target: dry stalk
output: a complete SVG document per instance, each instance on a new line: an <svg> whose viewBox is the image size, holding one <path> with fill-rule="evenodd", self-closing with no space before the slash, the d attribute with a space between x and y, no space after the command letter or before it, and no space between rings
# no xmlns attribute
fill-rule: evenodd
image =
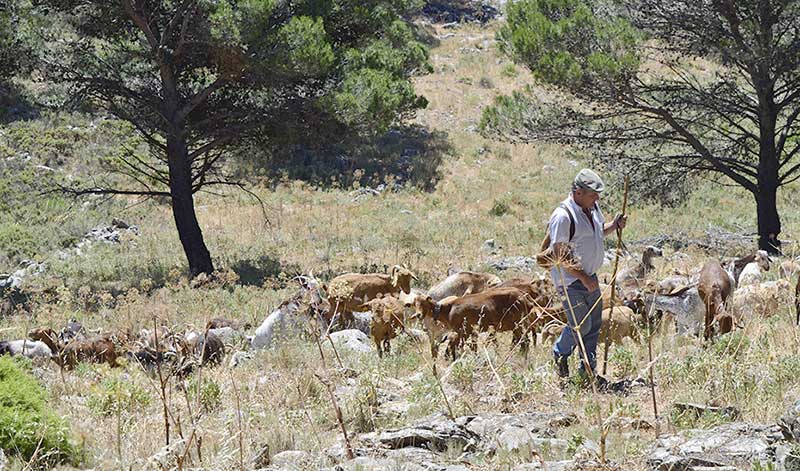
<svg viewBox="0 0 800 471"><path fill-rule="evenodd" d="M352 460L354 456L350 442L347 433L341 410L336 400L333 388L329 380L317 373L315 375L321 383L325 386L329 393L331 399L331 403L335 413L338 423L339 423L344 440L346 449L346 456L348 460Z"/></svg>
<svg viewBox="0 0 800 471"><path fill-rule="evenodd" d="M647 314L647 319L648 333L647 337L648 343L648 359L649 363L648 368L648 372L654 417L654 429L656 439L660 435L659 424L659 419L657 403L653 368L654 364L652 338L654 334L654 330L652 324L652 320L653 310L656 308L654 302L651 306L651 312Z"/></svg>
<svg viewBox="0 0 800 471"><path fill-rule="evenodd" d="M512 399L500 376L497 371L493 365L490 357L484 344L483 348L486 359L491 370L500 385L504 395L507 401L511 404Z"/></svg>
<svg viewBox="0 0 800 471"><path fill-rule="evenodd" d="M332 348L340 368L344 368L340 357L337 349L331 337L330 338L331 329L335 321L339 305L338 300L336 306L334 309L334 314L332 317L324 336L326 337L330 344ZM322 350L320 345L320 354L322 354ZM324 363L324 356L323 361Z"/></svg>
<svg viewBox="0 0 800 471"><path fill-rule="evenodd" d="M236 403L238 434L239 456L239 465L241 470L245 471L244 460L243 431L242 420L241 404L239 392L231 370L229 370L232 386Z"/></svg>
<svg viewBox="0 0 800 471"><path fill-rule="evenodd" d="M322 444L321 438L318 431L316 426L313 421L312 417L311 417L305 404L305 395L302 391L300 387L299 381L295 383L295 385L298 394L298 398L300 402L300 405L308 421L312 431L316 439L318 446Z"/></svg>
<svg viewBox="0 0 800 471"><path fill-rule="evenodd" d="M611 293L609 311L609 323L613 322L613 312L616 294L616 282L618 274L618 268L620 255L623 243L622 240L622 228L618 227L617 230L617 246L615 256L614 267L611 282ZM624 185L624 189L622 214L623 218L626 214L627 208L629 181L629 176L626 174ZM606 375L607 368L608 352L610 345L610 336L604 343L603 363L602 374Z"/></svg>
<svg viewBox="0 0 800 471"><path fill-rule="evenodd" d="M162 373L161 362L157 360L156 367L159 381L160 399L162 403L165 434L165 440L167 447L170 443L170 430L169 419L168 404L166 396L166 385L168 378L165 378ZM160 351L160 345L158 335L158 329L156 317L154 315L153 319L155 347L157 352Z"/></svg>
<svg viewBox="0 0 800 471"><path fill-rule="evenodd" d="M318 347L318 349L321 359L321 361L323 369L327 369L326 363L323 351L319 337L317 335L313 335L314 338Z"/></svg>

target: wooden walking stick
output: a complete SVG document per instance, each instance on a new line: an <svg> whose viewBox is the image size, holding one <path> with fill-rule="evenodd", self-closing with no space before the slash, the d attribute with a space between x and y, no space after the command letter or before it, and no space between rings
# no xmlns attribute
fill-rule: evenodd
<svg viewBox="0 0 800 471"><path fill-rule="evenodd" d="M620 254L622 247L622 228L618 227L617 230L617 246L615 256L614 267L611 284L611 292L609 318L609 323L611 323L613 319L613 310L615 301L616 291L615 291L618 272L618 267ZM621 218L626 215L629 183L629 176L626 174L624 185L624 192ZM604 344L603 364L602 373L605 377L606 374L607 364L609 345L610 347L608 336Z"/></svg>

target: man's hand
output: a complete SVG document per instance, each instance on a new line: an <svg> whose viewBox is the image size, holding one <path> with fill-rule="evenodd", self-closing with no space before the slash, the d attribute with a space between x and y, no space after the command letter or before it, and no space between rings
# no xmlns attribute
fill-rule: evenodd
<svg viewBox="0 0 800 471"><path fill-rule="evenodd" d="M628 215L618 214L615 216L614 223L614 228L617 229L623 229L627 226L627 221Z"/></svg>
<svg viewBox="0 0 800 471"><path fill-rule="evenodd" d="M586 275L580 279L581 282L587 289L590 293L594 292L599 290L599 282L593 277Z"/></svg>

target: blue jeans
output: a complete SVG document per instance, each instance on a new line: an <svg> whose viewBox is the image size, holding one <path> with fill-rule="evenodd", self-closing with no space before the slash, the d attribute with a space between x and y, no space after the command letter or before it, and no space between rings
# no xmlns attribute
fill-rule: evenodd
<svg viewBox="0 0 800 471"><path fill-rule="evenodd" d="M600 289L590 293L580 281L575 281L566 288L566 299L561 303L567 314L568 322L554 346L553 351L556 356L569 356L577 346L580 350L580 343L575 331L580 332L590 365L594 373L596 365L596 352L602 321L602 302ZM583 355L581 355L581 370L585 369ZM596 279L596 275L591 276Z"/></svg>

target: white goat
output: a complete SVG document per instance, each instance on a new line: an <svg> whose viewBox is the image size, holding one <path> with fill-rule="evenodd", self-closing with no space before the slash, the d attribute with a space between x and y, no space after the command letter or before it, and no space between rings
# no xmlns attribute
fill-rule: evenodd
<svg viewBox="0 0 800 471"><path fill-rule="evenodd" d="M28 358L34 358L41 357L48 358L52 356L52 351L47 345L40 341L26 340L11 340L9 341L0 341L0 355L4 354L8 354L12 356L18 355L22 355Z"/></svg>
<svg viewBox="0 0 800 471"><path fill-rule="evenodd" d="M777 313L782 306L787 307L792 306L792 295L790 282L782 278L781 280L748 285L739 287L733 294L732 302L733 306L733 312L736 317L737 321L750 317L757 316L768 317Z"/></svg>
<svg viewBox="0 0 800 471"><path fill-rule="evenodd" d="M770 268L770 259L766 251L760 250L755 253L755 261L748 263L743 269L738 280L738 286L742 286L760 284L763 280L763 271L768 271Z"/></svg>

